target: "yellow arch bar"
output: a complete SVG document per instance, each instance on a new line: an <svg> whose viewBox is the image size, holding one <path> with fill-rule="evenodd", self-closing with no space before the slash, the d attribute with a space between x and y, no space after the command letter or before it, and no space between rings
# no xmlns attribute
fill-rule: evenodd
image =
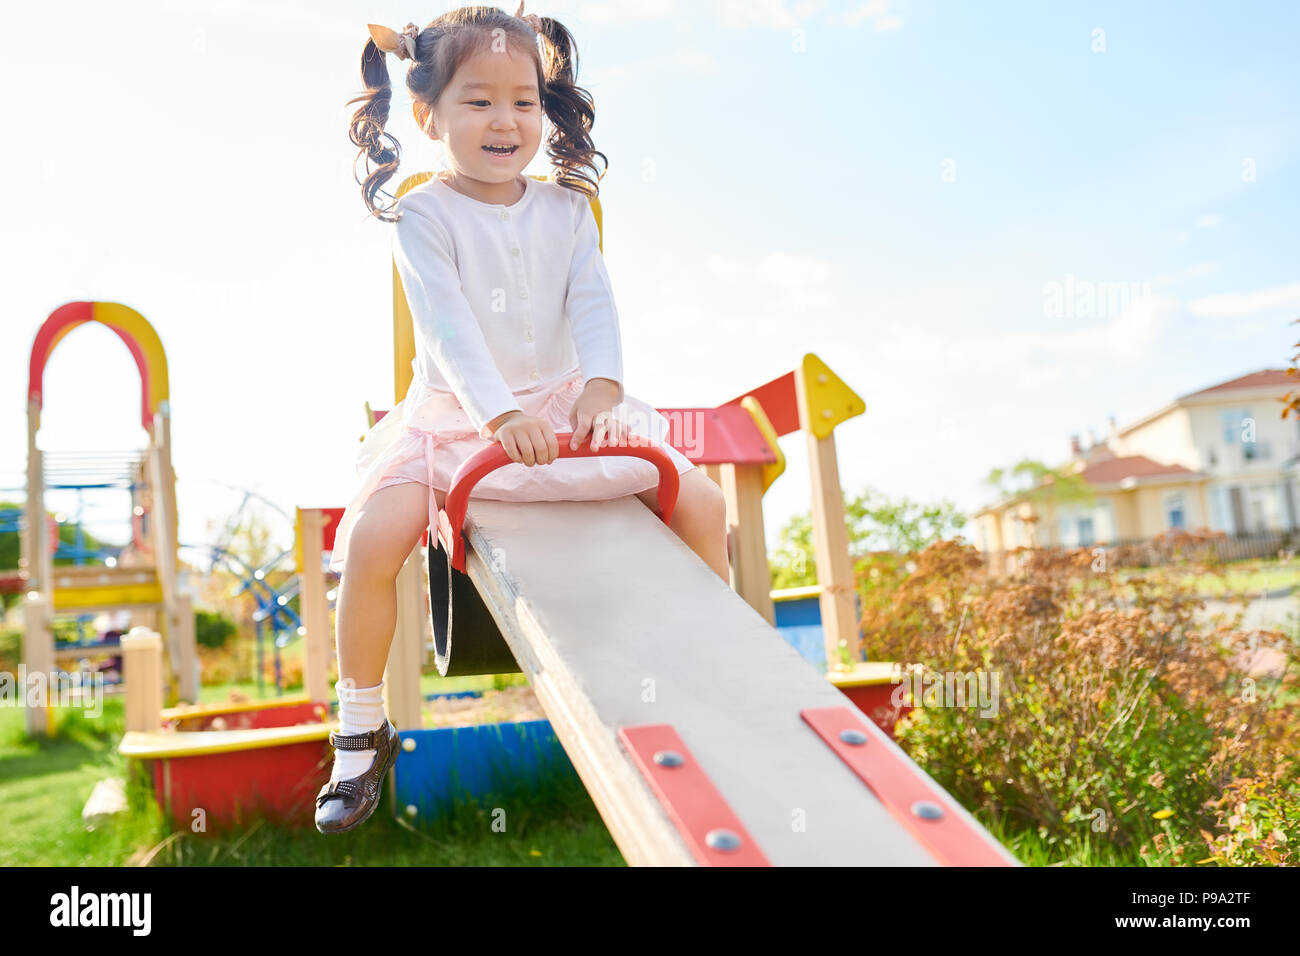
<svg viewBox="0 0 1300 956"><path fill-rule="evenodd" d="M149 403L150 415L157 414L163 402L169 399L169 380L166 356L161 341L152 325L137 311L123 304L111 302L94 302L93 315L96 321L125 333L135 341L143 354L148 371Z"/></svg>

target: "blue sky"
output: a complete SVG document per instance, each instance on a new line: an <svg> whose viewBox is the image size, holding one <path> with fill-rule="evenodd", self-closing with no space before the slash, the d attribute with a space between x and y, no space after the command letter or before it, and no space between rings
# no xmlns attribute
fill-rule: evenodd
<svg viewBox="0 0 1300 956"><path fill-rule="evenodd" d="M621 316L627 391L661 407L714 405L785 372L814 351L866 399L867 412L837 431L842 484L974 509L988 501L984 475L1027 456L1060 462L1073 432L1104 434L1109 414L1126 424L1181 394L1263 367L1284 367L1300 334L1300 242L1297 174L1300 7L1286 3L675 2L559 3L527 9L563 20L578 40L581 82L596 97L595 143L611 160L602 188L606 259ZM392 404L389 227L365 218L346 130L368 20L423 23L451 5L369 4L167 0L154 4L65 4L53 25L45 12L7 9L0 17L10 43L0 70L11 94L3 245L5 346L0 351L0 488L20 484L25 458L24 398L28 350L40 322L62 303L83 298L126 302L155 324L168 351L183 538L202 539L208 519L231 501L212 482L251 487L285 507L342 505L352 493L363 403ZM142 448L135 375L125 348L103 329L81 328L58 348L48 371L41 447L60 450ZM766 496L767 538L809 501L804 441L783 438L790 468ZM403 145L404 174L440 165L439 151L417 136L399 73L390 128ZM1046 291L1069 283L1135 290L1115 307L1051 309ZM95 503L91 520L125 527L125 495ZM527 171L546 172L542 153Z"/></svg>

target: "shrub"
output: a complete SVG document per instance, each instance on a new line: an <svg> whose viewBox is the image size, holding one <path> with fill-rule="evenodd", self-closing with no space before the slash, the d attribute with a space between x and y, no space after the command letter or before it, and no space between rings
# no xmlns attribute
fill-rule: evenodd
<svg viewBox="0 0 1300 956"><path fill-rule="evenodd" d="M1201 601L1174 582L1162 579L1158 591L1143 577L1125 579L1136 599L1123 600L1124 585L1087 551L1025 550L1017 556L1018 575L1000 580L987 572L977 551L961 542L943 541L930 545L895 577L893 587L865 590L862 625L867 658L919 665L927 677L981 673L997 691L996 713L985 718L968 706L918 706L897 726L898 743L966 807L1006 817L1009 826L1036 830L1047 842L1077 842L1095 834L1123 847L1150 846L1190 863L1206 857L1201 831L1216 827L1215 805L1234 779L1272 776L1299 736L1295 714L1275 704L1278 692L1296 685L1288 667L1280 680L1248 679L1240 663L1249 649L1271 647L1290 659L1291 639L1277 630L1242 632L1200 621Z"/></svg>
<svg viewBox="0 0 1300 956"><path fill-rule="evenodd" d="M198 646L214 649L224 647L231 637L235 636L237 629L235 621L229 617L219 612L210 612L198 609L195 613L195 636Z"/></svg>
<svg viewBox="0 0 1300 956"><path fill-rule="evenodd" d="M23 632L19 629L0 629L0 672L5 672L16 674L22 659Z"/></svg>
<svg viewBox="0 0 1300 956"><path fill-rule="evenodd" d="M1209 848L1211 860L1227 865L1296 865L1300 860L1300 784L1296 777L1298 768L1291 762L1281 764L1270 774L1236 780L1229 784L1220 798L1212 803L1218 827L1225 832L1215 835L1205 831L1200 834Z"/></svg>

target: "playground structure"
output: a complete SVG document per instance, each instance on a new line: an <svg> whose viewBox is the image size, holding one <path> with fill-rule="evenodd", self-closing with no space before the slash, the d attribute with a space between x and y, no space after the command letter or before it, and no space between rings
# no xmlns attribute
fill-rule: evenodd
<svg viewBox="0 0 1300 956"><path fill-rule="evenodd" d="M201 809L205 826L231 826L249 822L245 814L255 813L280 824L299 823L312 794L328 774L328 705L298 697L244 703L163 709L162 704L163 641L157 633L140 626L122 639L126 683L126 733L118 750L148 772L160 807L174 826L189 830Z"/></svg>
<svg viewBox="0 0 1300 956"><path fill-rule="evenodd" d="M128 609L145 621L158 624L166 638L169 694L196 701L199 685L192 598L178 588L175 476L172 468L168 373L165 353L154 329L138 312L116 302L71 302L55 310L39 328L30 356L27 411L28 447L25 526L22 541L26 591L24 639L24 664L28 673L56 674L53 622L56 615ZM44 507L47 462L37 443L43 399L43 374L53 350L70 331L87 322L97 322L117 333L132 354L141 378L141 422L150 440L142 458L134 463L131 478L134 547L114 564L54 568L53 555L58 546L57 529L44 533L49 524ZM50 733L53 710L44 703L28 706L28 733L42 735Z"/></svg>
<svg viewBox="0 0 1300 956"><path fill-rule="evenodd" d="M1015 864L1014 858L871 722L776 632L762 524L761 496L785 467L776 437L801 429L807 438L812 479L814 544L821 581L817 596L830 670L844 647L851 661L861 656L834 438L834 426L866 409L860 398L811 354L794 370L716 408L660 409L673 428L667 440L707 471L727 496L732 588L720 587L715 575L665 527L675 496L677 475L662 454L659 516L630 499L575 502L507 502L471 499L472 483L494 468L513 466L501 448L491 446L463 463L453 478L438 527L411 553L398 577L398 623L385 677L387 712L404 738L391 783L398 808L414 807L429 763L415 757L427 743L419 722L419 676L432 630L439 674L523 671L624 856L632 864ZM410 310L394 265L395 397L400 401L410 382L415 337ZM634 454L652 461L654 449L605 448L595 454ZM879 687L881 674L858 672L845 683ZM818 822L803 832L790 824L794 811ZM430 178L427 172L403 181L399 196ZM565 562L554 561L555 541L565 541ZM567 435L558 435L561 457L568 457ZM598 199L591 200L598 227L603 223ZM572 455L593 455L588 444Z"/></svg>
<svg viewBox="0 0 1300 956"><path fill-rule="evenodd" d="M397 626L385 673L386 711L402 735L402 750L388 784L398 812L415 819L429 810L437 765L466 757L441 730L421 728L420 672L432 650L441 675L524 672L550 721L512 725L511 754L522 755L542 724L563 747L629 864L728 865L1005 865L1017 863L971 816L905 755L863 711L880 698L890 665L859 663L857 623L834 441L834 427L866 406L818 357L809 355L792 371L715 408L660 409L672 427L667 439L705 470L726 493L732 587L726 587L667 527L678 479L669 459L654 448L605 448L595 454L635 454L657 465L661 478L659 515L631 500L520 503L470 498L473 482L494 468L514 465L495 445L464 462L454 478L437 528L425 533L399 572ZM218 730L166 730L158 701L131 704L124 754L150 762L174 819L183 820L186 806L213 806L213 788L257 775L287 813L308 819L307 784L323 780L325 723ZM814 542L822 583L800 598L817 603L828 675L811 665L777 630L762 524L762 495L785 467L776 438L797 430L805 432L812 475ZM281 702L289 720L294 706L328 707L331 646L325 564L341 509L299 507L297 517L305 664L302 699ZM410 311L394 266L395 397L399 401L409 386L415 341ZM152 667L161 643L144 631L127 640L129 672ZM304 777L278 779L272 775L291 747L303 746ZM181 760L225 754L228 762L189 774L178 789ZM567 435L558 435L562 457L592 455L589 444L567 454ZM429 178L428 172L403 181L399 196ZM158 682L130 678L129 694ZM554 541L565 541L565 562L554 561ZM250 765L253 751L265 752L265 764ZM369 425L383 416L366 407ZM316 753L315 776L304 768Z"/></svg>

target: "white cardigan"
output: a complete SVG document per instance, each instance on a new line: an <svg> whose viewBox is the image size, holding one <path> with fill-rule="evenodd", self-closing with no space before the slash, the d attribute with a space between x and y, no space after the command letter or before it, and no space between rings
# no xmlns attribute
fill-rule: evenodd
<svg viewBox="0 0 1300 956"><path fill-rule="evenodd" d="M428 387L453 393L485 440L488 423L508 410L522 410L514 393L535 393L577 376L609 378L619 384L618 403L624 398L619 325L612 290L600 251L598 228L587 197L553 182L540 182L525 175L525 195L512 205L482 203L461 193L435 177L401 197L396 208L401 217L394 230L393 255L414 321L416 349L414 376Z"/></svg>

